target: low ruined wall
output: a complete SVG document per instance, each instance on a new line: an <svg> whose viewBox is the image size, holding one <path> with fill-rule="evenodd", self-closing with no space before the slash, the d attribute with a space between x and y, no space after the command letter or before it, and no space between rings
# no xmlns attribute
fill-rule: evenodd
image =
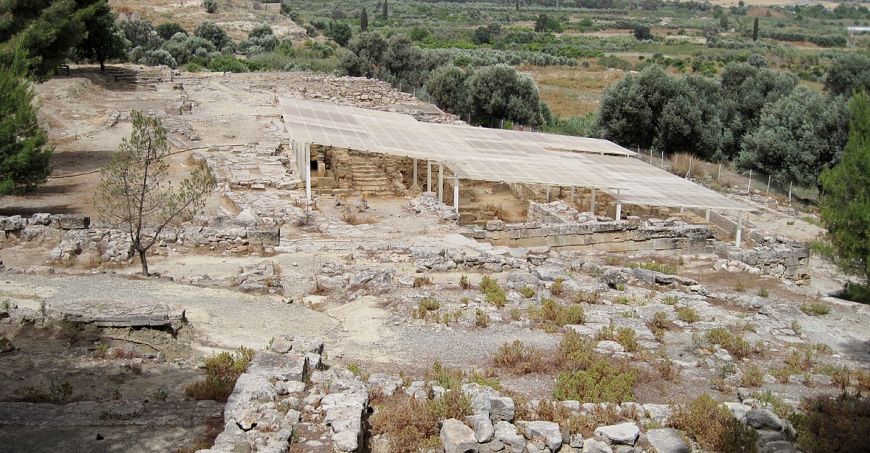
<svg viewBox="0 0 870 453"><path fill-rule="evenodd" d="M656 251L678 250L691 253L708 252L712 233L707 226L685 224L677 219L660 220L652 219L642 224L638 218L630 218L625 221L618 221L579 212L562 201L543 204L530 203L529 213L530 222L507 224L501 221L489 221L484 228L475 228L466 236L498 245L517 247L549 246L554 247L591 247L597 250L612 252Z"/></svg>
<svg viewBox="0 0 870 453"><path fill-rule="evenodd" d="M50 252L50 258L54 261L68 262L86 253L94 262L123 262L129 259L131 243L128 234L122 230L103 228L91 228L89 217L81 215L57 215L38 213L29 218L20 216L0 217L0 243L7 241L53 241L58 244ZM224 224L204 226L192 224L186 224L176 228L167 228L159 235L157 245L162 246L173 244L177 246L198 247L207 247L213 250L226 250L232 252L245 252L251 246L264 248L278 246L280 239L280 232L277 226L245 226L228 223Z"/></svg>
<svg viewBox="0 0 870 453"><path fill-rule="evenodd" d="M741 270L794 280L801 280L808 279L810 271L809 264L810 250L805 244L784 238L767 236L760 239L760 245L750 248L737 248L732 246L722 247L716 252L723 260L736 261L747 265ZM727 270L732 267L729 263L720 263L716 266Z"/></svg>

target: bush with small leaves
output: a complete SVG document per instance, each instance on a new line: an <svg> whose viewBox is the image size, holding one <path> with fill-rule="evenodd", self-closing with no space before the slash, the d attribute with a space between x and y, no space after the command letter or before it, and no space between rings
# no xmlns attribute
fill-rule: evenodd
<svg viewBox="0 0 870 453"><path fill-rule="evenodd" d="M744 370L741 379L741 385L745 387L758 387L763 383L763 379L764 373L757 365L753 364Z"/></svg>
<svg viewBox="0 0 870 453"><path fill-rule="evenodd" d="M419 301L418 306L416 312L416 317L420 319L425 319L429 312L438 310L440 308L440 304L435 298L431 297L425 297Z"/></svg>
<svg viewBox="0 0 870 453"><path fill-rule="evenodd" d="M755 443L758 437L756 431L750 427L739 422L728 409L718 403L709 396L705 394L691 401L688 405L679 407L670 419L670 424L674 427L683 431L703 448L710 451L733 453L756 451Z"/></svg>
<svg viewBox="0 0 870 453"><path fill-rule="evenodd" d="M478 308L475 313L475 326L485 328L489 326L490 318L486 312Z"/></svg>
<svg viewBox="0 0 870 453"><path fill-rule="evenodd" d="M468 276L463 274L460 278L459 283L459 284L462 289L470 289L471 285L469 281Z"/></svg>
<svg viewBox="0 0 870 453"><path fill-rule="evenodd" d="M684 306L676 308L677 318L679 320L691 324L699 321L700 317L696 311L690 307Z"/></svg>
<svg viewBox="0 0 870 453"><path fill-rule="evenodd" d="M514 342L503 344L498 350L493 358L493 363L496 367L507 369L516 374L525 374L542 371L545 367L543 351L533 347L524 345L521 341L515 340Z"/></svg>
<svg viewBox="0 0 870 453"><path fill-rule="evenodd" d="M830 313L830 306L822 303L806 303L800 306L801 311L810 316L821 316L826 315Z"/></svg>
<svg viewBox="0 0 870 453"><path fill-rule="evenodd" d="M186 386L185 393L187 397L196 400L212 400L220 402L225 402L231 393L239 376L246 371L255 353L252 349L241 347L234 354L223 352L206 359L205 363L206 379Z"/></svg>
<svg viewBox="0 0 870 453"><path fill-rule="evenodd" d="M520 294L524 297L528 299L534 297L536 293L533 287L529 286L525 286L519 290Z"/></svg>
<svg viewBox="0 0 870 453"><path fill-rule="evenodd" d="M557 277L553 282L550 288L550 293L555 296L559 296L563 293L563 289L564 279L561 277Z"/></svg>
<svg viewBox="0 0 870 453"><path fill-rule="evenodd" d="M203 6L207 13L212 14L216 12L217 12L218 6L217 0L204 0L203 2Z"/></svg>
<svg viewBox="0 0 870 453"><path fill-rule="evenodd" d="M585 402L606 402L619 403L627 401L633 401L634 397L633 388L637 379L637 372L622 364L613 364L603 358L597 358L588 368L572 372L562 372L557 378L554 394L555 398L561 400L577 400Z"/></svg>

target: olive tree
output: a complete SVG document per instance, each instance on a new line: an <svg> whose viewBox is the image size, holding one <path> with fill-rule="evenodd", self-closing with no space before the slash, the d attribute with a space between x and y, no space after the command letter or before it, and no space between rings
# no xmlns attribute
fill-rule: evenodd
<svg viewBox="0 0 870 453"><path fill-rule="evenodd" d="M497 120L506 119L523 124L534 126L542 126L543 120L540 98L537 87L532 79L526 75L518 73L515 69L503 64L478 69L467 81L469 101L473 116L485 124L494 124Z"/></svg>
<svg viewBox="0 0 870 453"><path fill-rule="evenodd" d="M467 70L451 65L447 65L435 69L431 74L425 85L425 90L439 107L451 113L462 115L469 113L469 100L466 82L470 74Z"/></svg>
<svg viewBox="0 0 870 453"><path fill-rule="evenodd" d="M853 93L863 90L870 90L870 56L857 53L842 54L832 63L827 72L825 79L825 88L833 95L842 95L849 96Z"/></svg>
<svg viewBox="0 0 870 453"><path fill-rule="evenodd" d="M124 230L129 236L131 243L130 255L139 254L142 275L149 276L146 253L156 242L160 234L167 226L175 224L200 212L204 206L206 198L215 185L215 179L204 165L197 168L185 179L174 186L168 179L169 164L167 159L170 154L165 129L158 118L148 116L134 110L131 114L133 121L133 130L129 139L125 138L110 162L102 171L101 178L94 197L94 202L100 218L108 224Z"/></svg>
<svg viewBox="0 0 870 453"><path fill-rule="evenodd" d="M805 186L816 186L821 169L831 166L838 158L847 140L849 115L844 100L840 97L830 98L802 86L797 88L789 95L767 106L762 110L758 127L744 137L737 163L746 168L752 168L771 175L779 183L793 183Z"/></svg>
<svg viewBox="0 0 870 453"><path fill-rule="evenodd" d="M865 286L870 283L870 99L866 93L860 92L853 97L849 105L851 116L848 140L839 163L831 168L823 171L820 178L823 194L820 199L821 217L828 231L828 238L834 250L835 260L840 267L847 272L861 277Z"/></svg>

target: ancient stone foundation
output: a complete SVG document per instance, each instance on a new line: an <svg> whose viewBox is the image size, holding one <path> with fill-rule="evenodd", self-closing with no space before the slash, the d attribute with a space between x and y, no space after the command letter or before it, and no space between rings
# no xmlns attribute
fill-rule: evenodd
<svg viewBox="0 0 870 453"><path fill-rule="evenodd" d="M650 219L644 222L634 216L620 221L579 212L560 201L544 204L531 202L529 210L529 222L508 224L498 220L488 222L484 228L475 228L465 235L472 238L510 247L532 247L539 246L592 248L596 250L611 252L662 251L676 250L691 253L708 252L713 233L705 226L688 224L677 219Z"/></svg>

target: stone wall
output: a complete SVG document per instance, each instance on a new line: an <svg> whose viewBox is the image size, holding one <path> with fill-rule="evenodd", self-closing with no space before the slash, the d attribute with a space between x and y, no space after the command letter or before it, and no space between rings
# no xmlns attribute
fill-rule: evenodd
<svg viewBox="0 0 870 453"><path fill-rule="evenodd" d="M225 430L218 435L212 447L198 453L224 453L245 451L286 452L292 447L295 451L318 452L352 452L361 450L364 442L364 419L369 400L365 384L350 372L336 369L322 370L323 341L282 335L275 338L268 350L256 353L246 371L238 379L224 409Z"/></svg>
<svg viewBox="0 0 870 453"><path fill-rule="evenodd" d="M57 244L49 253L51 261L69 262L83 255L95 263L110 262L126 262L130 257L130 240L128 234L122 230L103 228L91 228L89 217L81 215L58 215L39 213L29 218L18 216L0 217L0 242L9 241L51 241ZM240 225L226 219L217 218L204 225L192 223L184 224L176 228L165 228L158 238L157 247L172 245L179 247L206 247L212 250L224 250L236 253L248 252L251 247L262 248L278 246L280 239L280 232L277 226L251 225Z"/></svg>
<svg viewBox="0 0 870 453"><path fill-rule="evenodd" d="M487 241L497 245L520 247L549 246L554 247L591 247L597 250L612 252L657 251L677 250L697 253L709 251L712 233L708 227L700 225L691 225L676 219L661 220L653 219L643 222L633 217L618 222L604 217L593 217L586 213L580 213L561 202L544 204L530 203L530 218L542 219L547 222L505 223L497 220L488 222L484 228L475 228L465 235L472 238Z"/></svg>
<svg viewBox="0 0 870 453"><path fill-rule="evenodd" d="M724 259L716 263L716 270L743 271L763 274L798 281L809 279L809 263L810 250L805 244L779 236L762 236L759 245L749 248L737 248L732 246L724 245L717 250L717 254ZM742 263L744 265L736 265L732 262Z"/></svg>

